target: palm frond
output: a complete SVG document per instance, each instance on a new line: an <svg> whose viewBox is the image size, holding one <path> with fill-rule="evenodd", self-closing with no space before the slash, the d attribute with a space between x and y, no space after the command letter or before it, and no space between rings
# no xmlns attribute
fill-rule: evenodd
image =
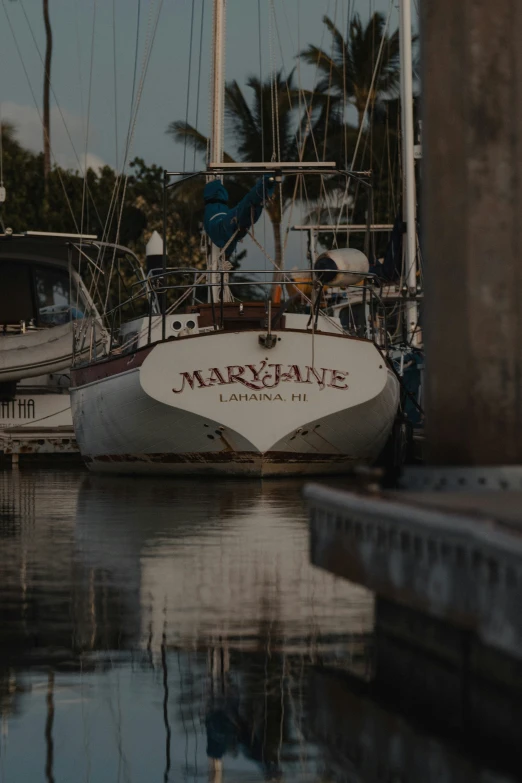
<svg viewBox="0 0 522 783"><path fill-rule="evenodd" d="M336 67L336 64L329 54L318 47L314 45L310 44L307 49L303 50L298 56L302 58L307 64L314 66L323 73L329 74L332 68Z"/></svg>
<svg viewBox="0 0 522 783"><path fill-rule="evenodd" d="M350 49L342 34L329 17L326 14L323 18L323 22L328 29L332 36L333 42L333 48L335 52L335 61L341 72L342 80L339 86L342 88L347 89L350 83L353 79L353 64Z"/></svg>
<svg viewBox="0 0 522 783"><path fill-rule="evenodd" d="M191 125L183 121L174 121L169 124L166 133L175 139L173 140L184 143L186 139L196 151L201 153L206 154L208 142L208 139L195 128Z"/></svg>
<svg viewBox="0 0 522 783"><path fill-rule="evenodd" d="M183 143L187 139L196 151L206 155L210 140L191 125L183 121L172 121L168 127L166 133L174 138L175 141ZM223 158L225 162L235 162L234 158L224 150Z"/></svg>

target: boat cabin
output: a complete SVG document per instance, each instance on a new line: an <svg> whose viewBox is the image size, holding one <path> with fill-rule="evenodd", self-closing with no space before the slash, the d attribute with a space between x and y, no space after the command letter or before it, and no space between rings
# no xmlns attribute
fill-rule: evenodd
<svg viewBox="0 0 522 783"><path fill-rule="evenodd" d="M83 317L84 301L82 292L78 293L76 274L70 275L70 236L58 235L28 232L27 234L0 234L0 333L18 333L33 329L49 327L64 324L71 320Z"/></svg>

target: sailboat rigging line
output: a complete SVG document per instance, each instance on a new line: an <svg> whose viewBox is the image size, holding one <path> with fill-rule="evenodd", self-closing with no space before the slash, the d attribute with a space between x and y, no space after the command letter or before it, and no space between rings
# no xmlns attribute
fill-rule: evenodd
<svg viewBox="0 0 522 783"><path fill-rule="evenodd" d="M271 64L273 92L272 101L272 129L273 143L272 160L281 160L280 122L279 111L279 98L277 84L277 73L275 65L275 55L273 49L274 28L275 30L280 50L282 71L285 75L285 81L289 103L289 107L292 108L292 100L288 82L288 77L285 72L285 66L274 1L270 0L269 15L269 25L270 47ZM278 186L279 207L281 219L284 211L283 186L281 179ZM285 259L286 241L280 244L281 261L279 261L282 269L285 265ZM298 139L296 131L296 140Z"/></svg>
<svg viewBox="0 0 522 783"><path fill-rule="evenodd" d="M332 38L330 60L330 65L329 80L327 92L327 102L325 116L325 125L323 145L323 160L326 156L326 154L328 131L328 126L330 110L331 93L333 73L335 37L333 35ZM337 0L335 0L334 7L334 12L333 25L336 26L337 20L337 13L338 5Z"/></svg>
<svg viewBox="0 0 522 783"><path fill-rule="evenodd" d="M309 105L303 90L300 88L307 118L307 123L305 133L302 142L300 153L301 160L304 156L307 140L311 137L317 159L319 160L319 155L313 129L312 121L313 101L319 76L319 71L320 55L318 55L316 63L312 89L310 96L310 105ZM320 43L318 51L322 51L323 44L325 33L325 25L322 30ZM327 0L326 4L325 15L328 15L330 0ZM300 49L298 55L300 61Z"/></svg>
<svg viewBox="0 0 522 783"><path fill-rule="evenodd" d="M7 11L5 0L1 0L4 11L22 67L32 96L33 100L40 122L43 128L43 120L32 84L24 60L11 20ZM57 164L56 157L51 145L50 151L53 161L56 165L56 169L65 198L75 227L76 233L79 233L78 225L67 192L60 169Z"/></svg>
<svg viewBox="0 0 522 783"><path fill-rule="evenodd" d="M272 138L272 161L281 160L279 134L279 123L278 100L276 82L277 77L275 63L275 55L273 49L274 32L273 29L273 18L275 15L273 0L269 0L269 49L270 59L271 99Z"/></svg>
<svg viewBox="0 0 522 783"><path fill-rule="evenodd" d="M297 67L298 89L298 103L299 121L297 131L297 148L301 156L302 140L302 123L301 119L302 115L302 90L301 67L301 40L300 31L301 27L300 14L300 0L296 0L297 20Z"/></svg>
<svg viewBox="0 0 522 783"><path fill-rule="evenodd" d="M272 0L271 8L273 13L274 27L278 43L281 61L282 73L284 77L288 100L289 108L293 109L293 103L289 83L289 79L285 66L283 50L275 6ZM302 124L300 120L294 134L298 151L299 160L302 161L304 154L304 147L302 143L301 126ZM281 157L280 147L279 110L279 100L277 94L277 87L275 87L276 95L275 107L277 136L279 152L279 160ZM288 241L290 221L290 217L285 230L285 240L281 247L282 253L281 266L284 267L284 259ZM278 191L279 195L281 217L283 214L283 208L284 204L283 197L282 183L280 183ZM313 130L310 106L310 114L307 113L307 121L310 132L313 137ZM299 87L299 117L301 117L302 95L301 87ZM291 214L293 214L294 203L297 191L297 179L291 206ZM315 138L313 138L313 143L317 159L319 162L319 155ZM283 1L283 9L288 26L289 26L288 17L286 13L286 8ZM291 32L289 29L289 36L292 40ZM264 240L266 245L266 234ZM299 76L299 86L300 84L300 74ZM276 84L274 75L274 85ZM300 49L298 57L300 58ZM325 156L323 151L323 160Z"/></svg>
<svg viewBox="0 0 522 783"><path fill-rule="evenodd" d="M391 206L391 214L395 215L397 214L397 210L395 198L394 184L393 167L391 156L390 133L389 120L388 111L386 114L386 129L385 133L387 162L389 178L391 185L389 194L388 209L389 214Z"/></svg>
<svg viewBox="0 0 522 783"><path fill-rule="evenodd" d="M48 79L50 90L59 113L80 171L82 171L82 165L58 99L51 80ZM40 49L32 26L24 5L23 0L18 0L27 23L36 50L43 66L45 62ZM43 126L43 121L34 92L31 86L27 71L24 67L33 98L40 120ZM88 193L92 202L100 226L104 225L103 224L92 193L88 188ZM51 152L53 160L59 172L58 163L51 146ZM23 58L20 49L15 40L18 52L23 66ZM8 18L13 38L15 38L14 30ZM75 217L73 216L77 234L79 233L77 223ZM73 211L67 196L66 196L71 212ZM60 173L59 177L62 182L62 188L64 186ZM5 2L2 0L3 5L5 11Z"/></svg>
<svg viewBox="0 0 522 783"><path fill-rule="evenodd" d="M158 8L153 26L151 35L147 39L142 66L142 71L136 95L134 110L129 129L120 177L120 181L125 170L127 163L134 136L137 118L141 101L143 90L153 48L164 0L159 0ZM125 197L128 181L128 175L125 175L117 224L115 243L118 243L121 226L122 215L125 202ZM112 276L116 254L116 246L112 254L111 265L109 275L109 282ZM104 308L106 310L110 292L110 285L107 286ZM149 27L152 16L152 11L153 3L151 2L149 18Z"/></svg>
<svg viewBox="0 0 522 783"><path fill-rule="evenodd" d="M292 221L293 211L297 195L297 191L302 181L302 176L298 175L295 179L295 183L290 208L290 213L288 217L286 230L285 231L285 236L283 244L283 257L286 250L289 237L290 233L290 225Z"/></svg>
<svg viewBox="0 0 522 783"><path fill-rule="evenodd" d="M271 258L271 257L264 247L260 244L251 231L247 231L252 240L262 252L266 258L273 266L275 271L281 272L281 280L279 281L281 284L290 282L294 279L283 270L279 270L274 259ZM320 311L321 315L333 326L339 331L344 332L343 327L338 324L329 317L324 311ZM313 299L308 298L303 292L302 297L311 307L311 311L313 311Z"/></svg>
<svg viewBox="0 0 522 783"><path fill-rule="evenodd" d="M259 66L259 78L260 92L259 96L260 112L261 138L261 160L265 161L265 146L264 123L264 107L262 89L263 81L262 58L262 41L261 18L261 0L258 0L257 4L258 8L258 44Z"/></svg>
<svg viewBox="0 0 522 783"><path fill-rule="evenodd" d="M258 0L257 4L258 16L258 47L259 69L259 108L261 132L261 161L265 162L265 118L264 105L263 82L262 49L261 5L261 0ZM262 222L263 230L263 243L266 244L266 237L267 221L266 216L264 213ZM264 263L266 268L266 257Z"/></svg>
<svg viewBox="0 0 522 783"><path fill-rule="evenodd" d="M32 419L24 422L16 422L11 425L6 425L3 427L3 431L7 431L10 429L14 428L18 429L28 425L32 426L37 423L52 417L58 416L71 410L71 405L69 404L68 406L58 411L55 411L50 414L41 417L36 419Z"/></svg>
<svg viewBox="0 0 522 783"><path fill-rule="evenodd" d="M82 69L82 52L81 39L79 27L79 6L82 0L76 0L75 13L76 52L77 56L78 75L79 93L80 109L83 133L85 134L85 109L84 105Z"/></svg>
<svg viewBox="0 0 522 783"><path fill-rule="evenodd" d="M129 128L130 126L134 103L137 69L139 42L140 19L141 9L141 0L137 0L137 14L136 31L135 52L134 57L133 78L132 83L131 98L129 118Z"/></svg>
<svg viewBox="0 0 522 783"><path fill-rule="evenodd" d="M112 14L113 30L113 71L114 93L114 110L115 132L115 169L118 170L118 160L119 156L118 143L118 102L117 79L117 55L116 32L116 15L115 6L116 0L113 0Z"/></svg>
<svg viewBox="0 0 522 783"><path fill-rule="evenodd" d="M288 75L285 67L283 51L275 7L273 4L274 25L277 37L281 59L282 67L282 71L285 78L289 107L293 108L292 101L292 97L289 86ZM315 140L312 121L312 101L309 110L305 99L304 103L308 129L312 138L315 153L318 161L320 160L316 141ZM302 139L302 123L300 119L294 134L297 146L299 160L302 161L305 149ZM287 246L291 219L290 215L285 232L285 240L282 246L282 265L284 268L284 256ZM299 116L301 119L301 110L303 94L301 89L300 70L299 71ZM283 214L283 204L282 183L280 183L279 188L281 215ZM297 190L297 186L294 190L293 199L291 203L291 216L293 213L293 209ZM286 9L283 1L283 8L288 25L288 18L286 14ZM277 102L277 121L279 126L278 100ZM298 60L300 69L300 49L299 47ZM266 245L266 234L263 241Z"/></svg>
<svg viewBox="0 0 522 783"><path fill-rule="evenodd" d="M373 93L376 78L381 66L381 59L392 13L394 0L390 0L387 16L383 30L370 86L368 93L367 98L358 133L356 144L352 158L351 169L353 169L356 161L365 121L368 110ZM345 192L339 213L338 226L341 222L342 218L342 207L347 200L349 188L349 179L345 187Z"/></svg>
<svg viewBox="0 0 522 783"><path fill-rule="evenodd" d="M292 101L292 95L289 87L288 76L285 65L283 51L275 7L272 0L272 8L274 20L274 27L277 37L281 59L282 75L283 73L290 108L293 108ZM304 103L308 126L313 140L315 153L319 162L319 155L313 132L311 116L312 104L310 104L310 112L305 99ZM299 122L295 133L295 137L299 154L299 160L302 160L304 155L304 147L302 143L302 133L301 122ZM300 56L298 55L299 88L298 92L299 98L299 109L301 109L303 94L301 87L300 76ZM262 124L262 134L263 162L264 160L264 116L263 105L262 102L260 108ZM273 139L279 136L279 125L278 100L276 100L276 120L277 124L276 133L272 133ZM271 93L272 119L274 119L274 112L272 88L274 83L272 78L270 83ZM259 32L261 29L260 18L260 6L258 1ZM286 14L286 9L283 5L283 7L288 24L288 18ZM270 28L271 37L269 41L272 41L273 33ZM282 189L280 185L280 197L282 197ZM273 60L273 54L271 51L271 60ZM269 15L269 29L271 18ZM263 80L260 76L260 84ZM273 69L275 72L275 64Z"/></svg>
<svg viewBox="0 0 522 783"><path fill-rule="evenodd" d="M166 235L167 233L167 190L166 186L167 182L167 177L164 171L163 180L162 207L163 213L163 230L162 253L162 270L164 274L166 273L167 263ZM167 295L166 288L166 282L164 278L162 281L163 287L161 298L162 328L162 340L164 341L166 337L166 299Z"/></svg>
<svg viewBox="0 0 522 783"><path fill-rule="evenodd" d="M201 20L200 27L199 50L198 72L196 102L195 128L199 128L199 115L200 93L201 82L202 62L203 43L204 21L205 0L201 0ZM194 151L193 166L196 167L196 156L197 152L195 144L194 147Z"/></svg>
<svg viewBox="0 0 522 783"><path fill-rule="evenodd" d="M285 80L285 84L290 108L294 108L292 100L292 94L291 94L288 82L288 75L285 64L283 50L277 18L276 9L275 11L275 5L273 6L274 22L274 27L278 43L279 50L281 62L281 70ZM288 36L291 38L291 35Z"/></svg>
<svg viewBox="0 0 522 783"><path fill-rule="evenodd" d="M185 126L188 126L190 99L190 89L191 83L192 61L193 41L194 27L195 0L192 0L190 31L190 39L189 48L188 67L187 88L186 101ZM184 138L183 167L185 169L186 162L187 144L188 138L186 134Z"/></svg>
<svg viewBox="0 0 522 783"><path fill-rule="evenodd" d="M344 165L347 170L348 166L348 125L346 121L347 93L346 66L346 51L348 38L347 34L346 41L343 45L342 50L343 87L343 99L342 114L344 142ZM341 6L341 28L345 29L344 20L344 15L343 10L344 6ZM348 12L348 14L348 20L350 17Z"/></svg>
<svg viewBox="0 0 522 783"><path fill-rule="evenodd" d="M135 106L135 86L138 55L140 14L141 2L142 1L138 0L138 8L136 38L134 61L134 69L131 102L125 149L125 157L122 161L122 167L116 178L105 224L103 228L102 236L102 240L108 238L116 210L124 171L129 151L129 143L133 119L137 110L137 106ZM150 3L149 14L147 28L147 33L145 42L144 59L146 54L150 39L150 29L152 21L152 16L153 2ZM143 76L144 61L142 64L142 78ZM102 256L99 254L98 262Z"/></svg>
<svg viewBox="0 0 522 783"><path fill-rule="evenodd" d="M137 111L137 107L135 104L135 77L134 75L133 82L129 122L126 139L124 159L122 161L122 167L117 176L110 203L107 217L102 236L102 240L108 238L116 212L119 195L126 163L128 158L131 132L133 125L133 120ZM145 42L144 59L145 60L150 39L150 28L152 21L152 17L153 1L149 8L149 14L147 28L147 33ZM140 5L138 5L138 22L136 38L135 57L135 64L134 71L136 71L139 39L139 29ZM122 198L123 200L126 189L126 182ZM142 64L142 78L143 76L144 61Z"/></svg>
<svg viewBox="0 0 522 783"><path fill-rule="evenodd" d="M85 137L83 181L80 232L83 238L83 232L85 212L86 191L87 185L87 160L90 126L90 117L92 93L92 81L94 57L94 51L95 29L96 22L97 0L93 1L93 14L91 40L91 50L89 76L88 98L87 111L87 121ZM80 248L82 239L80 237Z"/></svg>

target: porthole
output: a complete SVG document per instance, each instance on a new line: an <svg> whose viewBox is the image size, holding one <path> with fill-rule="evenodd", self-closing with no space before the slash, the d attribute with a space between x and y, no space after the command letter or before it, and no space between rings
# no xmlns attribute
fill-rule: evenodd
<svg viewBox="0 0 522 783"><path fill-rule="evenodd" d="M191 319L186 321L186 326L189 330L193 330L196 326L196 324L194 320Z"/></svg>
<svg viewBox="0 0 522 783"><path fill-rule="evenodd" d="M172 329L175 331L180 331L183 327L183 325L181 321L177 320L175 321L174 321L172 325Z"/></svg>

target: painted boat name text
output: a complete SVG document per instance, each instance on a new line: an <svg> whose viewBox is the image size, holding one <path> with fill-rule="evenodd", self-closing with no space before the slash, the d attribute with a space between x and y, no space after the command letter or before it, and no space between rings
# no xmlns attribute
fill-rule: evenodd
<svg viewBox="0 0 522 783"><path fill-rule="evenodd" d="M224 398L222 394L219 395L219 401L223 403L230 402L251 402L255 401L286 402L287 400L280 395L282 394L258 393L259 394L253 393L250 394L247 393L243 394L230 394L229 398ZM291 399L292 402L307 402L307 394L292 394Z"/></svg>
<svg viewBox="0 0 522 783"><path fill-rule="evenodd" d="M275 388L281 383L317 384L319 389L330 388L342 390L348 389L347 378L349 372L332 369L307 366L270 364L264 359L259 365L231 365L221 369L216 367L209 368L206 378L203 370L195 370L191 372L181 372L181 387L171 389L176 394L182 393L187 386L191 389L204 388L234 384L238 383L254 391L261 391Z"/></svg>
<svg viewBox="0 0 522 783"><path fill-rule="evenodd" d="M13 399L11 400L4 400L0 402L0 419L16 418L21 419L35 419L35 403L34 399Z"/></svg>

